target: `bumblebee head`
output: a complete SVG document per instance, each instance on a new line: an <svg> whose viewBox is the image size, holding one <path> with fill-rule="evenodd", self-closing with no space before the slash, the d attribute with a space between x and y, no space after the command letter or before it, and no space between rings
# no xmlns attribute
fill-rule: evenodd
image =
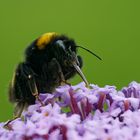
<svg viewBox="0 0 140 140"><path fill-rule="evenodd" d="M88 82L85 77L83 73L80 68L81 66L81 61L78 61L82 59L81 58L80 56L77 56L76 51L76 47L77 47L75 43L76 42L72 42L74 41L67 39L69 40L57 40L55 43L57 44L58 48L60 48L64 55L63 60L64 66L67 67L73 67L77 72L83 80L87 86L89 85ZM69 41L69 42L67 45L66 42Z"/></svg>

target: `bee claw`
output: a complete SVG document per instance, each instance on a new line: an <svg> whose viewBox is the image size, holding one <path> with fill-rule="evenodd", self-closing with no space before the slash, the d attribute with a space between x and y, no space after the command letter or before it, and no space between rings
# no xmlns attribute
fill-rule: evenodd
<svg viewBox="0 0 140 140"><path fill-rule="evenodd" d="M65 80L62 80L61 82L61 86L66 85L66 84L70 86L71 86L71 84Z"/></svg>
<svg viewBox="0 0 140 140"><path fill-rule="evenodd" d="M36 100L38 100L41 105L41 106L45 106L45 104L40 100L42 99L40 99L38 94L33 94L34 97L35 95Z"/></svg>
<svg viewBox="0 0 140 140"><path fill-rule="evenodd" d="M12 128L10 124L10 123L20 117L16 116L14 118L10 120L5 124L4 124L3 128L7 129L8 130L12 130Z"/></svg>

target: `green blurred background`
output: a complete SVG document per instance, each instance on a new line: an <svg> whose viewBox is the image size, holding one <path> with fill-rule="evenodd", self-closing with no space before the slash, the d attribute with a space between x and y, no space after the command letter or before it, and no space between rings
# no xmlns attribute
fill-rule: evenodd
<svg viewBox="0 0 140 140"><path fill-rule="evenodd" d="M84 64L83 71L90 83L98 84L99 86L110 85L116 85L118 90L122 88L120 87L126 86L133 80L140 82L139 74L140 70L139 59L140 61L140 1L138 0L76 0L72 0L68 1L64 0L27 0L22 1L20 0L14 0L10 1L2 0L0 2L0 73L0 121L5 121L12 117L13 105L8 102L8 93L7 95L9 81L10 81L15 68L18 63L23 60L23 53L27 45L31 43L37 37L44 33L53 31L66 34L76 40L77 44L85 47L91 50L97 54L102 57L103 61L98 60L90 54L83 50L79 50L79 54L83 56ZM74 84L78 83L82 80L77 76L70 81Z"/></svg>

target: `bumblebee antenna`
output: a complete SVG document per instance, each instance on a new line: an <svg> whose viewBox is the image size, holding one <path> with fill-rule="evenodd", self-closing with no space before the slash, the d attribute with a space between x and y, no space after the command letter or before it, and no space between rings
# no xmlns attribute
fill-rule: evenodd
<svg viewBox="0 0 140 140"><path fill-rule="evenodd" d="M100 60L102 60L100 57L91 51L81 46L75 46L81 48L85 50L90 53L96 57Z"/></svg>

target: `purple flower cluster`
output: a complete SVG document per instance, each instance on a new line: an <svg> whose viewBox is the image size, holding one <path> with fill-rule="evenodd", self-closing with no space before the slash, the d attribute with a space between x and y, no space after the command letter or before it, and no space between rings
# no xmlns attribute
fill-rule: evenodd
<svg viewBox="0 0 140 140"><path fill-rule="evenodd" d="M9 124L9 129L6 129L3 127L5 123L0 123L0 140L139 140L140 138L140 84L135 82L131 82L128 87L124 87L124 88L118 92L114 86L106 86L101 88L96 85L91 84L89 88L85 87L85 83L81 83L75 86L71 86L67 85L57 88L53 94L40 94L40 98L44 105L45 106L40 106L40 102L36 101L36 104L29 106L27 110L23 112L22 117L17 119L13 121Z"/></svg>

